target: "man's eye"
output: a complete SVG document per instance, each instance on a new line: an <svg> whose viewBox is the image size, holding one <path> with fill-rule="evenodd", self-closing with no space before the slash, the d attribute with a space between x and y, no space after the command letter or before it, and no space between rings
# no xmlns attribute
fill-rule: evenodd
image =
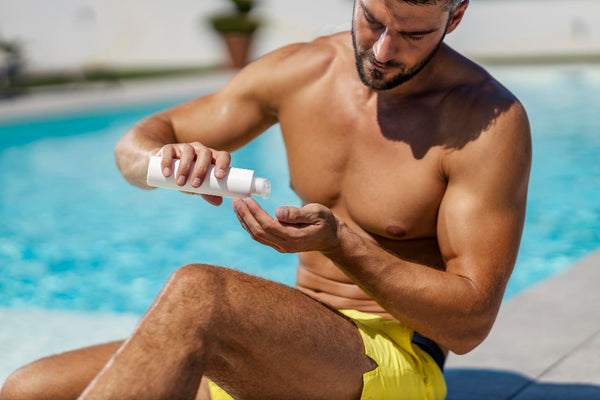
<svg viewBox="0 0 600 400"><path fill-rule="evenodd" d="M380 26L381 24L375 20L370 16L368 14L364 14L366 21L371 25L376 26L374 25Z"/></svg>
<svg viewBox="0 0 600 400"><path fill-rule="evenodd" d="M406 34L406 37L411 40L416 41L422 40L424 37L424 35L414 34Z"/></svg>

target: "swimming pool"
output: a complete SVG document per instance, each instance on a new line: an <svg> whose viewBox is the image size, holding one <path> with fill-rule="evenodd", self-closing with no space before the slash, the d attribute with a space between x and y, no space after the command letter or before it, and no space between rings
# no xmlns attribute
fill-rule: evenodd
<svg viewBox="0 0 600 400"><path fill-rule="evenodd" d="M143 191L126 184L115 167L112 152L113 146L127 128L144 116L182 100L174 99L157 104L0 123L0 266L0 305L16 308L38 307L92 311L115 311L144 312L170 273L179 266L192 262L203 262L229 266L292 285L295 277L295 256L282 254L253 242L240 227L226 200L224 206L215 208L195 197L168 190ZM520 255L506 295L510 297L526 287L566 267L578 258L600 245L600 120L600 68L510 68L506 67L493 71L521 99L530 114L534 140L534 158L526 224ZM299 203L289 187L285 151L278 129L274 127L249 145L233 155L233 165L252 169L271 180L273 190L271 199L260 203L271 213L278 205Z"/></svg>

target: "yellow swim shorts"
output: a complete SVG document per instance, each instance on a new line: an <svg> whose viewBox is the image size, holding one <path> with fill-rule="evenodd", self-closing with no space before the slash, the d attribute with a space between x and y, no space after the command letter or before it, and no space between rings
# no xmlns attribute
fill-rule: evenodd
<svg viewBox="0 0 600 400"><path fill-rule="evenodd" d="M358 328L364 343L366 354L379 365L373 370L363 374L363 391L360 400L383 400L387 399L418 400L444 400L447 391L446 384L442 372L431 356L418 346L411 342L413 331L397 320L383 318L377 315L365 313L355 310L340 310L340 312L352 319ZM210 380L210 392L212 400L232 400L234 399Z"/></svg>

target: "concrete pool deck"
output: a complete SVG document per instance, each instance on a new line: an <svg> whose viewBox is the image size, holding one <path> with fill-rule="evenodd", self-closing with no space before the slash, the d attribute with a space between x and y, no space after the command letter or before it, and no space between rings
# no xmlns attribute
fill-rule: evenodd
<svg viewBox="0 0 600 400"><path fill-rule="evenodd" d="M495 326L488 339L477 349L465 356L452 356L448 359L446 374L449 387L448 400L498 400L502 399L527 400L600 399L600 292L596 287L600 279L600 248L568 269L526 290L503 304ZM37 310L0 309L0 383L17 367L40 357L69 349L122 338L131 332L140 316L134 315L119 315ZM106 106L112 107L134 101L152 101L168 96L191 97L219 87L232 76L231 71L221 74L196 78L169 79L161 81L124 83L117 85L99 85L92 88L33 92L20 97L0 100L0 119L23 118L35 114L54 114L66 109L73 110Z"/></svg>
<svg viewBox="0 0 600 400"><path fill-rule="evenodd" d="M449 388L448 400L469 400L473 399L492 400L585 400L600 399L600 291L597 286L600 281L600 248L568 269L527 289L503 304L492 332L483 344L472 352L464 356L451 355L447 363L446 375Z"/></svg>
<svg viewBox="0 0 600 400"><path fill-rule="evenodd" d="M23 119L33 115L60 115L66 111L73 112L111 108L131 104L150 103L165 100L191 98L205 94L215 90L222 86L234 76L235 72L230 70L193 76L131 80L106 83L79 83L46 88L32 89L21 94L6 98L0 98L0 121L14 119Z"/></svg>

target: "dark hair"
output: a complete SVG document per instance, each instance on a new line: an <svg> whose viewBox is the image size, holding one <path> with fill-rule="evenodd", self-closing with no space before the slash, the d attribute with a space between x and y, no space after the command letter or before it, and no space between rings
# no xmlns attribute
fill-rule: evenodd
<svg viewBox="0 0 600 400"><path fill-rule="evenodd" d="M464 0L401 0L407 3L416 4L430 5L434 5L440 2L444 2L444 8L449 11L452 12L456 11L456 10L460 4L462 4Z"/></svg>

